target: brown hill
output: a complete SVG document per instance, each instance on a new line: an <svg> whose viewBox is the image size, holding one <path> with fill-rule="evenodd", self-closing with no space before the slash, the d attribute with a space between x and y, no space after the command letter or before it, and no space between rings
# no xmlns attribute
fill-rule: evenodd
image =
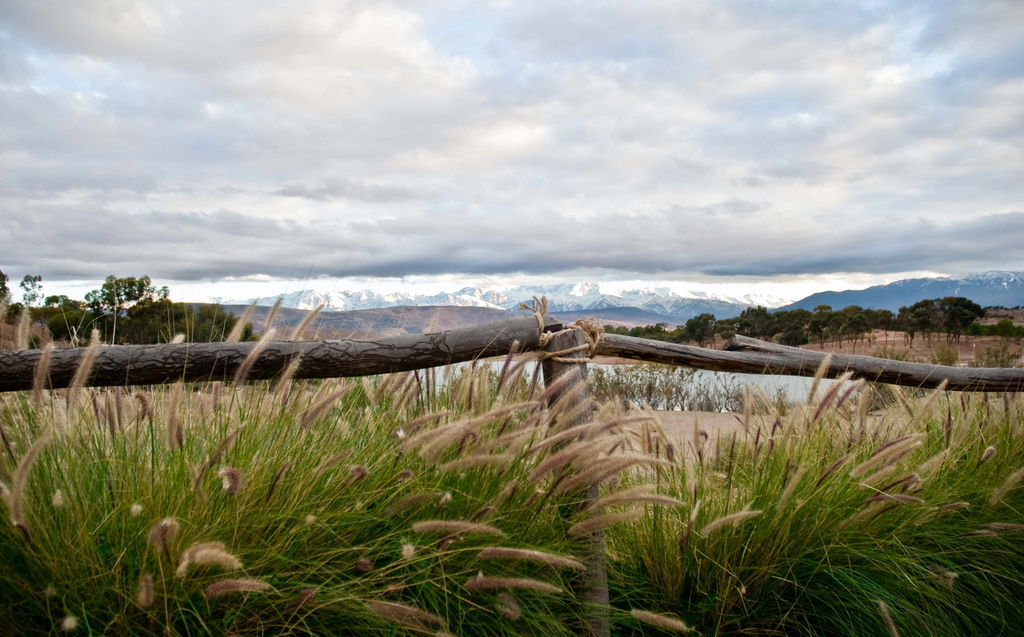
<svg viewBox="0 0 1024 637"><path fill-rule="evenodd" d="M489 308L446 306L398 306L394 307L340 312L321 312L306 331L305 338L330 339L424 333L482 324L509 318L515 315L509 312ZM290 308L280 308L274 320L274 326L280 329L296 328L307 315L309 311ZM256 306L250 319L256 332L261 333L267 329L266 321L271 308L266 306ZM239 316L248 308L243 305L225 305L225 310Z"/></svg>

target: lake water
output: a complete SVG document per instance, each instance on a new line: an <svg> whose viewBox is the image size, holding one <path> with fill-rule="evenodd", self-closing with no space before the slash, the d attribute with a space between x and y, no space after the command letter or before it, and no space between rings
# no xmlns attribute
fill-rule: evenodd
<svg viewBox="0 0 1024 637"><path fill-rule="evenodd" d="M773 398L783 392L790 403L799 403L806 402L814 379L810 377L722 372L702 370L694 370L694 374L690 381L699 386L708 387L742 387L747 385L756 386L767 396ZM588 367L606 370L613 373L617 370L629 367L629 365L603 365L590 363ZM837 381L830 379L821 379L818 391L819 395ZM491 359L485 363L499 372L503 364L502 360ZM532 374L539 362L529 361L525 363L526 375ZM470 364L463 363L452 367L456 368Z"/></svg>
<svg viewBox="0 0 1024 637"><path fill-rule="evenodd" d="M725 383L758 386L767 396L774 396L781 389L792 403L806 402L813 382L813 378L808 377L717 372L702 370L696 370L695 377L705 380L710 383ZM837 381L830 379L822 379L819 384L818 395Z"/></svg>

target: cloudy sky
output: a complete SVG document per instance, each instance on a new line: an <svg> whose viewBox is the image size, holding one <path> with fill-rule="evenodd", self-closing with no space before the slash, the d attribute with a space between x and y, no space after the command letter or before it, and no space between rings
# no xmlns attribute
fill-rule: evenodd
<svg viewBox="0 0 1024 637"><path fill-rule="evenodd" d="M107 275L149 275L174 290L231 297L236 290L260 288L266 294L315 286L453 288L471 282L640 281L749 287L792 297L824 287L861 286L914 274L1024 268L1024 1L962 0L821 2L740 0L604 2L445 0L414 2L300 0L283 2L80 0L4 0L0 5L0 266L13 280L31 272L43 275L45 292L96 285Z"/></svg>

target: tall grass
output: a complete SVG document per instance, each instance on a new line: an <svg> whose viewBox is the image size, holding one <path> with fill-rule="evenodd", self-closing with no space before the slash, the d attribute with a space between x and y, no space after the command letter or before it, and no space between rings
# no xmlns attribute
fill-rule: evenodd
<svg viewBox="0 0 1024 637"><path fill-rule="evenodd" d="M667 634L693 629L703 634L890 634L882 607L900 634L996 634L1024 624L1022 562L1024 490L1017 489L1024 465L1021 401L966 394L935 394L930 402L898 391L889 410L869 414L870 389L836 385L815 402L780 416L775 406L747 404L748 432L697 452L646 417L605 404L583 425L546 403L545 389L533 372L512 361L499 369L468 366L440 375L428 371L365 379L67 391L0 395L0 478L9 522L0 525L0 634L346 634L577 635L591 610L580 599L591 532L605 531L614 633ZM588 505L583 495L588 485L602 484L602 497Z"/></svg>
<svg viewBox="0 0 1024 637"><path fill-rule="evenodd" d="M655 511L618 529L608 553L617 557L609 568L620 597L612 603L674 614L704 634L819 635L893 635L951 635L1014 634L1024 622L1024 607L1018 602L1024 587L1024 491L1017 488L1024 464L1024 425L1019 397L996 400L986 395L934 393L922 401L914 393L896 390L896 403L887 411L868 415L862 406L873 401L868 387L821 411L815 403L782 420L769 415L714 454L687 454L660 483L665 493L686 502L680 509Z"/></svg>
<svg viewBox="0 0 1024 637"><path fill-rule="evenodd" d="M118 388L46 394L41 402L24 393L0 397L0 425L5 443L0 469L11 524L0 525L0 634L42 633L68 629L107 634L357 634L455 630L461 634L578 634L584 611L571 592L578 587L581 539L567 532L591 514L579 511L580 490L554 488L629 446L622 426L607 422L596 439L604 454L565 458L560 465L531 478L539 464L580 437L572 431L558 444L539 444L555 433L539 387L513 368L503 379L483 368L448 374L448 385L428 391L414 374L320 382L226 384L133 391Z"/></svg>

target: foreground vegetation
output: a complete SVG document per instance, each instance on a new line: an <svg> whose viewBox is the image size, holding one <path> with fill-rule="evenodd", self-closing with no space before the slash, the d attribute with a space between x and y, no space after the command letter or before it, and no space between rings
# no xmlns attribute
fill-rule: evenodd
<svg viewBox="0 0 1024 637"><path fill-rule="evenodd" d="M551 409L535 376L513 362L499 374L487 366L450 372L441 383L432 372L353 380L95 391L82 388L0 396L0 478L10 523L0 524L0 634L344 634L579 635L591 610L580 599L593 531L605 529L613 634L958 635L1011 634L1024 623L1024 489L1024 425L1020 397L890 391L842 382L782 415L775 401L750 393L740 416L745 433L724 439L711 431L665 432L645 413L599 406L589 426L568 430L580 412L573 392ZM596 503L581 495L588 483L603 485Z"/></svg>

